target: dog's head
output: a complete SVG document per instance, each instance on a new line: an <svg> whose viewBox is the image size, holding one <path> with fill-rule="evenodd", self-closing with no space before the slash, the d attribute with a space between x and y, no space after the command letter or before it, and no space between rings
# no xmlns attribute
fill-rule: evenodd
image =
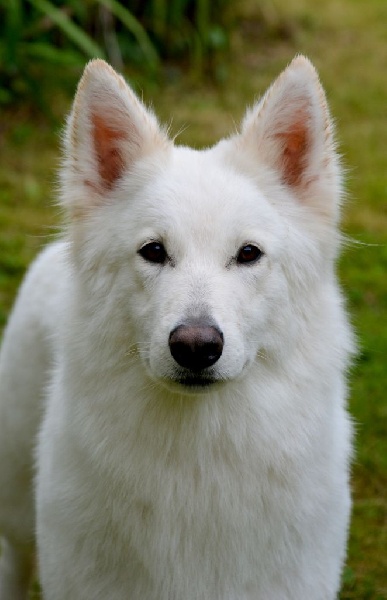
<svg viewBox="0 0 387 600"><path fill-rule="evenodd" d="M257 104L247 112L239 133L202 152L174 145L151 112L141 103L122 78L101 60L92 61L85 69L67 125L61 183L62 202L69 214L72 257L81 301L93 327L116 353L139 356L152 378L179 390L203 390L221 382L238 379L255 366L285 360L302 343L315 316L330 310L323 298L334 285L333 264L339 240L336 231L341 192L340 170L332 138L332 127L324 95L315 70L306 57L296 57Z"/></svg>

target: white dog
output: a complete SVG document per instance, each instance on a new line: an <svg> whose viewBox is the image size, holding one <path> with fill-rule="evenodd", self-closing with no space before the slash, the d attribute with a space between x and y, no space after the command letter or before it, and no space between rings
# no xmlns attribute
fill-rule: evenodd
<svg viewBox="0 0 387 600"><path fill-rule="evenodd" d="M345 553L350 507L348 476L351 447L351 424L345 409L346 371L354 344L333 269L339 246L338 222L342 183L326 100L314 68L305 57L298 56L246 116L239 133L201 152L172 144L154 116L105 62L96 59L85 68L67 126L61 181L61 202L69 217L65 239L48 247L36 260L24 282L4 337L0 370L0 526L2 537L0 600L26 599L36 529L40 581L45 600L333 600L337 595ZM34 491L34 453L36 457L36 483Z"/></svg>

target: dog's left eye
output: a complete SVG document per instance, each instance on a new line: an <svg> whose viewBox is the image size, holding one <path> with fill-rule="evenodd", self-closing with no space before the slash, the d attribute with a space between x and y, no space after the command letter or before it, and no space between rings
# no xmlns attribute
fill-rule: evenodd
<svg viewBox="0 0 387 600"><path fill-rule="evenodd" d="M256 262L261 258L263 254L262 250L256 246L252 244L247 244L240 248L236 257L237 263L242 264L252 263Z"/></svg>
<svg viewBox="0 0 387 600"><path fill-rule="evenodd" d="M165 263L167 259L167 253L162 243L156 241L154 242L150 242L141 247L138 252L143 258L149 262L161 264Z"/></svg>

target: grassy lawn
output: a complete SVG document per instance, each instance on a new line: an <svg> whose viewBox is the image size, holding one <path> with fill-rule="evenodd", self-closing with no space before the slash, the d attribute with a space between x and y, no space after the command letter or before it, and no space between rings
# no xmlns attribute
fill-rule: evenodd
<svg viewBox="0 0 387 600"><path fill-rule="evenodd" d="M234 129L248 104L261 94L271 81L298 51L307 54L318 67L336 122L340 147L347 170L348 199L343 216L343 230L350 240L344 251L339 267L351 314L358 333L360 352L352 373L350 408L356 423L357 434L353 476L354 507L348 561L340 600L359 599L383 600L387 598L387 369L387 156L387 2L383 0L289 0L285 3L267 0L247 0L232 38L228 79L221 85L198 83L179 73L169 73L166 84L158 85L141 81L141 90L145 99L152 103L162 120L172 123L172 132L182 131L178 141L199 147L210 144ZM60 222L58 209L54 207L56 170L59 158L59 120L69 108L70 98L59 88L52 97L50 118L42 111L24 107L5 112L0 121L0 320L3 326L25 267L41 246L54 235ZM263 30L257 5L261 7L270 28Z"/></svg>

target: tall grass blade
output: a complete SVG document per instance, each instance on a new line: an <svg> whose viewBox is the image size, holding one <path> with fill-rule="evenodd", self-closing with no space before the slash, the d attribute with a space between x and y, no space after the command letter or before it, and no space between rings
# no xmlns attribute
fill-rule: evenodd
<svg viewBox="0 0 387 600"><path fill-rule="evenodd" d="M116 0L95 0L101 5L110 11L115 17L121 21L121 22L134 37L136 39L148 62L150 67L155 68L159 65L159 56L146 31L140 22L135 18L131 12L124 7L121 3Z"/></svg>
<svg viewBox="0 0 387 600"><path fill-rule="evenodd" d="M5 18L4 39L3 41L6 64L13 67L17 64L17 59L18 44L23 32L22 5L22 0L9 0L8 6L6 9Z"/></svg>
<svg viewBox="0 0 387 600"><path fill-rule="evenodd" d="M84 62L84 56L79 52L72 50L54 47L53 44L37 42L30 42L27 44L22 44L21 48L26 57L42 60L47 63L51 63L55 65L59 65L64 67L69 66L81 66Z"/></svg>
<svg viewBox="0 0 387 600"><path fill-rule="evenodd" d="M164 0L154 0L151 3L152 7L153 27L154 31L161 39L165 37L167 27L168 7L168 3Z"/></svg>
<svg viewBox="0 0 387 600"><path fill-rule="evenodd" d="M196 0L196 24L198 32L202 42L203 46L206 47L208 43L209 33L210 11L210 0Z"/></svg>
<svg viewBox="0 0 387 600"><path fill-rule="evenodd" d="M68 39L69 39L82 50L85 54L91 58L96 57L104 58L105 54L102 48L92 40L92 38L88 35L67 16L68 15L56 7L48 0L28 0L31 5L48 17L64 32Z"/></svg>

